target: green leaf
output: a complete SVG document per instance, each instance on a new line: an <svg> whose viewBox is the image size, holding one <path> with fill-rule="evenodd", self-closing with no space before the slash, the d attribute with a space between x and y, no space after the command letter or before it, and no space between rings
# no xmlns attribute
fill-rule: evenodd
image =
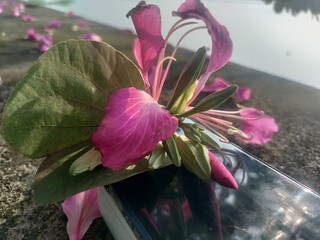
<svg viewBox="0 0 320 240"><path fill-rule="evenodd" d="M163 145L165 150L174 164L175 166L180 167L181 165L181 159L177 146L175 142L175 140L173 136L171 136L171 137L164 141L163 140Z"/></svg>
<svg viewBox="0 0 320 240"><path fill-rule="evenodd" d="M44 157L88 140L102 120L107 102L110 95L119 88L132 87L139 89L144 89L144 83L135 64L124 55L107 44L90 41L78 40L71 40L59 43L45 53L36 61L23 79L17 85L8 100L4 109L2 123L2 133L6 141L16 151L33 158Z"/></svg>
<svg viewBox="0 0 320 240"><path fill-rule="evenodd" d="M188 91L198 78L202 70L206 57L206 51L205 47L202 47L194 54L183 69L180 75L172 97L169 102L166 108L173 113L179 113L178 108L181 110L181 108L184 109L186 103L192 95L194 90L194 86L191 93ZM187 90L189 94L186 94Z"/></svg>
<svg viewBox="0 0 320 240"><path fill-rule="evenodd" d="M209 162L209 156L208 149L201 144L194 141L184 136L180 136L175 139L179 152L180 153L183 165L191 172L198 176L200 179L206 182L209 182L211 178L211 168Z"/></svg>
<svg viewBox="0 0 320 240"><path fill-rule="evenodd" d="M192 115L196 113L203 112L217 107L223 103L228 99L237 91L238 87L234 85L220 91L212 93L201 100L198 104L188 111L185 112L179 115L179 117L186 117Z"/></svg>
<svg viewBox="0 0 320 240"><path fill-rule="evenodd" d="M153 169L157 169L172 164L171 160L170 160L165 151L163 147L160 143L158 143L155 150L152 152L148 160L149 162L149 168Z"/></svg>
<svg viewBox="0 0 320 240"><path fill-rule="evenodd" d="M90 171L94 169L97 166L102 164L101 158L102 159L100 152L98 151L93 147L87 152L74 161L69 170L70 174L72 175L76 175L86 171Z"/></svg>
<svg viewBox="0 0 320 240"><path fill-rule="evenodd" d="M35 200L37 204L45 204L60 201L70 196L97 186L101 186L111 184L122 180L142 172L153 170L149 167L149 162L147 159L143 159L136 164L119 171L113 171L101 166L97 167L91 171L86 171L75 176L69 175L69 170L74 161L87 152L93 147L90 146L68 157L63 158L53 164L52 163L50 157L44 160L41 166L40 166L36 175L35 190Z"/></svg>

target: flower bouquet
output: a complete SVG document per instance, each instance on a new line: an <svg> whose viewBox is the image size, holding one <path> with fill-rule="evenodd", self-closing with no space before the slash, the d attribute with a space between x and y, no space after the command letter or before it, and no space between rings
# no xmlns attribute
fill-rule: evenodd
<svg viewBox="0 0 320 240"><path fill-rule="evenodd" d="M238 139L248 143L261 144L268 142L278 129L272 118L253 108L238 107L232 111L217 108L234 95L241 96L248 94L247 90L220 81L220 89L213 83L207 84L209 77L226 64L232 54L232 43L227 29L214 18L200 0L187 0L172 14L179 19L171 28L166 37L162 38L160 11L156 5L147 5L143 0L127 14L132 20L138 36L133 44L133 52L136 63L106 43L82 40L70 40L56 44L40 57L17 85L7 101L3 114L2 131L4 137L14 150L32 158L45 158L36 173L35 190L35 200L39 205L64 200L62 207L69 220L67 228L70 239L81 239L92 220L100 216L97 200L98 186L109 185L143 172L150 171L172 165L185 168L204 182L213 180L224 186L237 189L238 185L232 175L210 150L214 149L219 150L219 142L211 138L204 130L214 132L223 143L229 141L224 135L232 135ZM212 41L211 53L207 61L207 52L205 47L199 48L186 64L177 80L170 100L165 103L160 98L164 84L173 62L180 43L189 33L207 28ZM167 53L168 40L172 34L183 29L187 29L171 53ZM194 104L196 98L203 90L211 92L201 100ZM242 122L239 128L235 127L231 119Z"/></svg>

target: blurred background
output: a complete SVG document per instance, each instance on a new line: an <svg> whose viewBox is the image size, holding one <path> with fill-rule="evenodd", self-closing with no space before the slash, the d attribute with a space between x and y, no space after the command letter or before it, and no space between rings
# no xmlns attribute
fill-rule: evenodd
<svg viewBox="0 0 320 240"><path fill-rule="evenodd" d="M213 14L218 21L227 27L234 45L231 61L238 64L305 84L320 89L320 1L314 0L203 0L204 4ZM134 0L93 0L89 1L73 0L74 1L63 1L70 4L60 5L51 5L50 7L60 11L72 10L82 17L122 29L134 29L131 20L124 17L129 10L140 1ZM161 10L164 36L168 31L169 27L177 20L171 16L172 10L180 6L182 0L151 0L146 3L159 5ZM206 30L195 32L184 40L181 46L194 50L199 49L200 45L195 44L200 38L202 46L207 39L207 46L210 46L210 40ZM175 43L180 36L174 35L170 43Z"/></svg>

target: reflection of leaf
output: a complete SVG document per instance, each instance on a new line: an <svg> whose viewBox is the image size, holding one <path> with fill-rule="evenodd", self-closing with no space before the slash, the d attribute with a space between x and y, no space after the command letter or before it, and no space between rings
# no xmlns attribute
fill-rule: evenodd
<svg viewBox="0 0 320 240"><path fill-rule="evenodd" d="M91 149L91 146L88 147L83 149L70 157L66 157L53 164L51 163L49 158L45 159L37 172L35 186L35 200L37 204L45 204L62 200L79 192L98 186L111 184L122 180L139 173L151 170L147 159L142 159L138 164L134 165L129 168L118 171L113 171L99 166L91 171L87 171L74 176L68 173L73 162L86 152Z"/></svg>
<svg viewBox="0 0 320 240"><path fill-rule="evenodd" d="M25 76L18 84L8 100L3 113L2 132L7 142L17 151L33 158L46 156L89 140L92 134L100 123L104 114L104 110L109 97L116 89L133 86L139 89L144 89L144 84L137 68L128 58L110 46L104 43L76 40L71 40L57 44L39 58Z"/></svg>

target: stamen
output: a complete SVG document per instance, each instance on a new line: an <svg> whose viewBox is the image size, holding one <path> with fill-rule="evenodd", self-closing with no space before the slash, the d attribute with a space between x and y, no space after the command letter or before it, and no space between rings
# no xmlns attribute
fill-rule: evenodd
<svg viewBox="0 0 320 240"><path fill-rule="evenodd" d="M182 36L179 40L172 52L171 57L174 57L178 48L179 48L181 41L190 33L197 30L202 29L206 29L205 25L200 27L196 27L189 30L184 34ZM157 93L160 94L156 96L156 100L158 100L164 84L166 78L172 63L172 59L171 61L169 61L165 71L160 81L159 82L159 90L157 90ZM167 44L167 41L166 42ZM158 69L158 66L157 67Z"/></svg>
<svg viewBox="0 0 320 240"><path fill-rule="evenodd" d="M198 114L194 114L197 116L208 121L213 121L224 126L229 127L234 124L232 122L221 119L216 118L209 116L206 115L201 113L196 113Z"/></svg>
<svg viewBox="0 0 320 240"><path fill-rule="evenodd" d="M229 143L229 140L215 129L215 128L219 128L220 127L216 125L209 122L206 122L206 121L194 116L193 114L193 116L189 118L199 123L205 127L210 131L217 135L219 137L219 141L226 143ZM227 130L225 129L219 129L225 131Z"/></svg>
<svg viewBox="0 0 320 240"><path fill-rule="evenodd" d="M183 20L187 20L186 19L182 19L178 21L171 27L171 28L168 33L165 39L166 44L169 38L173 33L174 32L179 29L185 26L193 24L197 24L199 22L189 22L181 24L180 24Z"/></svg>
<svg viewBox="0 0 320 240"><path fill-rule="evenodd" d="M246 140L248 140L252 139L253 135L252 132L250 136L247 135L247 134L240 130L236 128L232 127L233 128L228 129L227 133L230 135L236 136Z"/></svg>
<svg viewBox="0 0 320 240"><path fill-rule="evenodd" d="M239 113L244 110L242 109L238 111L233 111L227 112L229 111L210 110L203 113L209 116L219 116L227 118L242 120L256 120L261 118L262 116L262 114L256 117L249 117L239 116L235 116L235 114ZM261 113L260 111L259 113Z"/></svg>
<svg viewBox="0 0 320 240"><path fill-rule="evenodd" d="M166 57L161 59L158 63L156 70L155 79L161 78L161 73L163 65L166 60L169 60L170 64L173 61L178 61L172 56L168 56ZM160 81L156 81L156 84L153 85L160 85L158 86L157 86L157 90L155 90L155 95L153 95L157 98L155 98L158 102L158 98L159 99L163 84L162 83L161 85L161 81L165 81L163 80Z"/></svg>

